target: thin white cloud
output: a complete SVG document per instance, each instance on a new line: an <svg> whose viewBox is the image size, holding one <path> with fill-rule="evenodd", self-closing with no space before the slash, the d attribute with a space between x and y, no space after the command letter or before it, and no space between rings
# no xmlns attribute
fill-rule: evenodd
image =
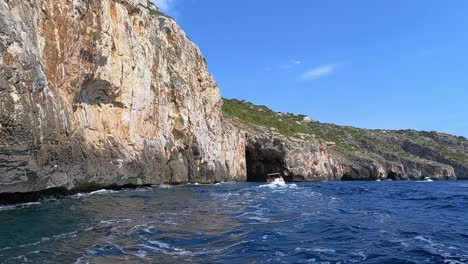
<svg viewBox="0 0 468 264"><path fill-rule="evenodd" d="M152 1L158 8L164 12L174 12L174 5L176 0L152 0Z"/></svg>
<svg viewBox="0 0 468 264"><path fill-rule="evenodd" d="M265 71L272 71L276 69L283 70L290 70L297 66L301 65L303 63L299 60L295 59L296 60L291 60L289 61L284 63L271 66L271 65L264 67Z"/></svg>
<svg viewBox="0 0 468 264"><path fill-rule="evenodd" d="M279 68L284 69L291 69L295 67L296 66L300 65L302 62L299 60L291 60L279 66Z"/></svg>
<svg viewBox="0 0 468 264"><path fill-rule="evenodd" d="M326 64L328 65L324 65L314 68L310 69L302 74L300 77L301 80L314 80L318 79L327 75L329 75L335 72L339 65L335 64Z"/></svg>

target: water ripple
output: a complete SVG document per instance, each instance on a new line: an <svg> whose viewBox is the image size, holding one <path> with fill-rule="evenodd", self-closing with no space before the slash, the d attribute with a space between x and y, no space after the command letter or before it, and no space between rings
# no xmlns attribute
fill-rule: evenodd
<svg viewBox="0 0 468 264"><path fill-rule="evenodd" d="M465 213L468 209L466 184L458 182L437 182L426 184L412 182L358 183L336 183L305 183L282 186L240 183L225 183L212 186L193 185L177 186L157 186L132 190L112 191L102 190L89 194L79 194L64 200L45 200L40 203L0 207L0 263L202 263L242 263L246 262L277 263L468 263L468 217Z"/></svg>

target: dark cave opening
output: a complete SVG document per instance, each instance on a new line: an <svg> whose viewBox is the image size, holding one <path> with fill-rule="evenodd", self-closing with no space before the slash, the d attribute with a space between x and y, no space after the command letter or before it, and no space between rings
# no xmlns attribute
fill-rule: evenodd
<svg viewBox="0 0 468 264"><path fill-rule="evenodd" d="M279 151L272 149L263 149L257 146L248 146L246 149L246 156L247 178L247 182L266 182L268 174L273 173L280 173L284 178L284 166L283 155ZM287 180L287 178L284 179Z"/></svg>
<svg viewBox="0 0 468 264"><path fill-rule="evenodd" d="M388 171L387 178L387 179L392 180L397 180L399 179L399 175L397 173L390 171L389 173Z"/></svg>
<svg viewBox="0 0 468 264"><path fill-rule="evenodd" d="M341 179L341 181L353 181L355 180L352 175L348 173L349 174L344 174Z"/></svg>

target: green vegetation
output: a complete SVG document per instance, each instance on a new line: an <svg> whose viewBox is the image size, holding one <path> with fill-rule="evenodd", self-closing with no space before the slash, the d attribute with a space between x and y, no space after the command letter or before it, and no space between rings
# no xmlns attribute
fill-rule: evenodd
<svg viewBox="0 0 468 264"><path fill-rule="evenodd" d="M235 100L224 100L223 109L226 116L231 117L236 117L247 123L259 126L270 127L277 129L279 133L291 137L298 133L311 134L308 128L299 122L303 120L304 116L298 116L282 114L274 112L265 106L256 106L247 102Z"/></svg>
<svg viewBox="0 0 468 264"><path fill-rule="evenodd" d="M455 144L443 144L436 140L440 133L432 132L421 132L409 130L399 131L369 130L331 124L326 124L314 121L304 115L299 115L288 113L281 113L275 112L265 106L258 106L246 101L223 99L223 110L225 117L239 121L244 124L259 129L265 129L268 131L274 131L290 139L298 138L303 139L316 138L343 149L354 152L370 152L379 155L383 153L388 153L409 159L418 159L413 151L403 149L400 144L394 142L401 142L410 141L418 145L429 148L449 159L464 163L468 163L468 156L462 146L468 146L465 138L443 135L449 140L453 140Z"/></svg>
<svg viewBox="0 0 468 264"><path fill-rule="evenodd" d="M149 14L153 16L162 16L167 18L171 18L171 19L173 18L163 13L156 7L154 3L150 2L149 1L147 6L140 4L140 6L148 10Z"/></svg>
<svg viewBox="0 0 468 264"><path fill-rule="evenodd" d="M367 139L366 131L364 130L351 127L343 127L332 124L323 124L319 122L311 120L305 115L298 115L290 113L277 113L265 106L258 106L246 101L232 100L224 99L223 110L226 117L236 118L247 124L269 128L272 128L279 133L290 138L297 138L307 136L315 137L327 142L332 142L339 146L349 149L360 147L357 141Z"/></svg>
<svg viewBox="0 0 468 264"><path fill-rule="evenodd" d="M458 137L437 132L418 131L410 130L403 130L393 132L403 138L409 139L414 142L427 147L439 153L446 158L463 163L468 163L468 154L465 152L468 146L467 139L463 137L459 136ZM460 147L455 147L458 145Z"/></svg>
<svg viewBox="0 0 468 264"><path fill-rule="evenodd" d="M165 16L165 14L163 14L163 13L156 9L149 9L149 11L150 15L157 16Z"/></svg>

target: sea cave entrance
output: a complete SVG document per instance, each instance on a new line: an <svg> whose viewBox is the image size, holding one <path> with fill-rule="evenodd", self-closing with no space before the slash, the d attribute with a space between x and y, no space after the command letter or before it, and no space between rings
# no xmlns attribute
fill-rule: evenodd
<svg viewBox="0 0 468 264"><path fill-rule="evenodd" d="M282 154L278 150L272 149L263 149L258 146L253 145L247 146L246 151L247 182L266 182L267 178L267 174L274 173L280 173L284 178L284 171L285 173L284 164L284 158Z"/></svg>
<svg viewBox="0 0 468 264"><path fill-rule="evenodd" d="M389 171L387 175L387 179L392 180L398 180L400 179L400 175L398 173L391 171Z"/></svg>

